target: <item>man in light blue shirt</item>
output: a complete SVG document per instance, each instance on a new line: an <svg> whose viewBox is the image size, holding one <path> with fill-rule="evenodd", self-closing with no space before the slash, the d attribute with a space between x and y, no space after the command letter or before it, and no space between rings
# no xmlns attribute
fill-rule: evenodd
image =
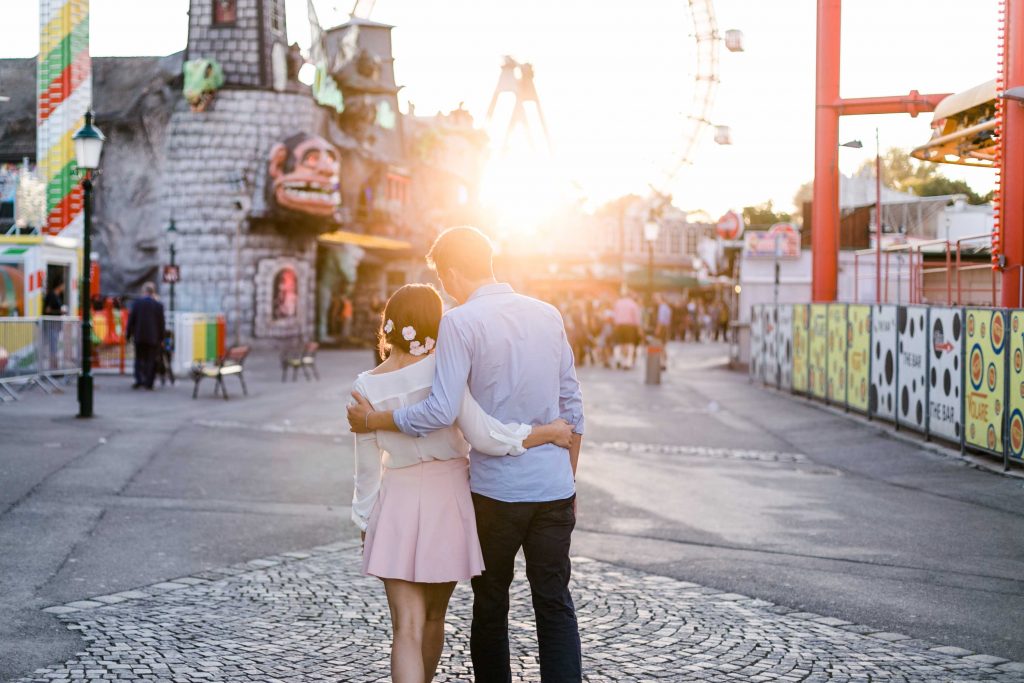
<svg viewBox="0 0 1024 683"><path fill-rule="evenodd" d="M443 316L436 346L436 370L431 394L423 402L393 412L376 411L360 396L349 411L350 426L355 433L391 428L418 437L454 424L467 387L484 410L501 421L543 425L560 417L574 426L575 437L569 450L550 444L531 448L521 456L491 457L472 450L470 455L471 487L486 570L472 581L475 598L471 645L476 682L510 683L508 628L509 593L517 551L524 550L537 624L542 681L581 681L581 652L576 616L568 586L570 575L569 549L575 521L575 473L584 425L582 397L571 350L559 312L553 306L515 293L509 285L495 281L492 268L492 247L486 236L472 228L453 228L437 238L427 258L445 289L460 305Z"/></svg>

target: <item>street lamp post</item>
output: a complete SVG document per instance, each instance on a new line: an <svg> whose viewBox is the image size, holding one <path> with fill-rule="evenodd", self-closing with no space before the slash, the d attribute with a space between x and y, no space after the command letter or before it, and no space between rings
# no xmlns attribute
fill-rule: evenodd
<svg viewBox="0 0 1024 683"><path fill-rule="evenodd" d="M649 318L647 323L653 323L654 332L657 327L657 312L654 306L654 246L659 236L660 230L660 225L655 216L651 215L645 223L643 229L643 235L648 247L648 276L647 307ZM647 344L645 384L657 385L661 383L661 375L662 355L666 350L653 344Z"/></svg>
<svg viewBox="0 0 1024 683"><path fill-rule="evenodd" d="M169 251L169 262L172 277L169 283L169 310L172 320L175 309L175 283L177 279L176 266L176 244L179 234L172 216L168 227L166 231Z"/></svg>
<svg viewBox="0 0 1024 683"><path fill-rule="evenodd" d="M650 218L644 223L643 233L648 249L648 272L647 305L649 311L653 305L654 283L654 246L658 239L660 232L660 224L654 218Z"/></svg>
<svg viewBox="0 0 1024 683"><path fill-rule="evenodd" d="M92 175L98 168L105 138L101 131L92 125L93 115L90 111L85 114L84 126L73 135L77 167L83 174L82 184L83 192L83 268L82 285L79 298L82 315L81 330L82 357L81 362L82 366L78 384L79 418L93 417L93 379L91 369L91 347L92 331L91 308L91 229L92 195L93 188Z"/></svg>
<svg viewBox="0 0 1024 683"><path fill-rule="evenodd" d="M876 304L881 302L882 221L881 178L881 162L879 130L876 126L875 132L876 136L875 182L876 216ZM858 149L863 148L863 143L859 140L853 140L839 145L843 147Z"/></svg>

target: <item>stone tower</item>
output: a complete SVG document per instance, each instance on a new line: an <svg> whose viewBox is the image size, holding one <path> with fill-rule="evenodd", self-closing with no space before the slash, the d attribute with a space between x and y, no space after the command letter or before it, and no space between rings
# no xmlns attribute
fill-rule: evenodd
<svg viewBox="0 0 1024 683"><path fill-rule="evenodd" d="M189 31L185 59L215 59L224 69L226 86L239 86L283 90L285 85L287 43L284 0L190 0Z"/></svg>
<svg viewBox="0 0 1024 683"><path fill-rule="evenodd" d="M167 131L161 208L166 221L174 220L179 234L177 256L182 276L176 287L177 310L226 314L228 343L293 340L312 337L314 316L316 238L283 224L269 225L258 217L265 213L264 192L270 149L298 133L319 131L322 114L306 88L294 80L295 68L288 69L284 0L190 0L188 43L185 60L215 60L223 70L223 84L198 111L182 98L175 107Z"/></svg>

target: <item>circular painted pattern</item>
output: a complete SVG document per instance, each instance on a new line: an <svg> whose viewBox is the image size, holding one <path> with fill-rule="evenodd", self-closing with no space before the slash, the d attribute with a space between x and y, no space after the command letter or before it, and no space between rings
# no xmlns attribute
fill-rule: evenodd
<svg viewBox="0 0 1024 683"><path fill-rule="evenodd" d="M1019 457L1024 453L1024 416L1019 409L1015 409L1011 415L1009 426L1009 444L1011 453Z"/></svg>
<svg viewBox="0 0 1024 683"><path fill-rule="evenodd" d="M991 329L991 338L993 349L998 353L1001 351L1005 337L1005 324L1002 312L995 312L992 314Z"/></svg>
<svg viewBox="0 0 1024 683"><path fill-rule="evenodd" d="M975 390L981 389L983 374L983 358L981 348L979 344L975 344L971 349L969 367L969 373L972 386Z"/></svg>

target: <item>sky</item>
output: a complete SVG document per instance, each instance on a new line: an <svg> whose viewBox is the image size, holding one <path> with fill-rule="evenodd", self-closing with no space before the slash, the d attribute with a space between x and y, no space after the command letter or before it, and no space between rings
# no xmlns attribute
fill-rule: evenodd
<svg viewBox="0 0 1024 683"><path fill-rule="evenodd" d="M482 124L505 53L534 65L538 92L553 141L553 152L529 148L523 136L516 137L510 165L518 170L501 180L507 205L525 205L555 185L568 187L591 206L628 192L646 193L650 183L658 184L682 147L693 84L695 46L686 2L663 0L446 0L442 4L420 0L377 0L370 18L394 25L395 70L404 100L415 102L417 114L449 111L463 102ZM813 176L815 0L714 0L719 29L741 29L745 36L745 53L720 52L720 81L711 123L731 126L733 145L715 145L710 129L704 132L691 165L683 169L668 188L680 208L718 213L771 199L780 208L790 208L797 188ZM843 10L842 95L848 97L959 91L995 77L997 0L847 0ZM185 48L188 0L91 0L91 53L96 56L166 54ZM930 114L913 118L903 115L842 118L840 140L862 139L864 149L841 149L841 170L849 173L874 156L875 126L879 128L882 147L914 147L929 139ZM0 57L33 56L38 52L38 2L7 0L0 32ZM305 0L287 0L289 40L309 45ZM993 171L944 166L942 171L985 192L993 187ZM314 0L323 25L341 22L353 1ZM507 123L501 109L489 129L499 140Z"/></svg>

